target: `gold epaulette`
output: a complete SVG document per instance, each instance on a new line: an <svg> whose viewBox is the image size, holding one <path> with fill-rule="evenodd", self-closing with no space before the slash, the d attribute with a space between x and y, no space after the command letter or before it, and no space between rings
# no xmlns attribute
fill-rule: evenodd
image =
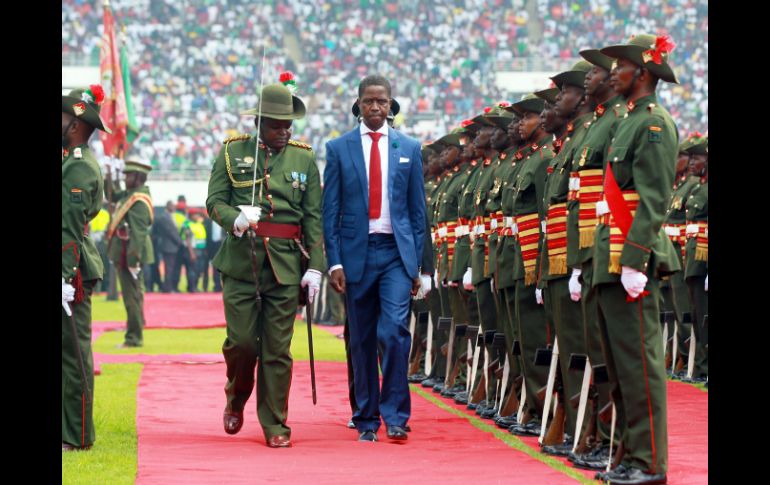
<svg viewBox="0 0 770 485"><path fill-rule="evenodd" d="M224 140L223 139L223 144L226 144L235 141L246 140L251 138L251 135L245 134L241 134L235 136L229 137Z"/></svg>
<svg viewBox="0 0 770 485"><path fill-rule="evenodd" d="M290 145L305 149L309 151L312 151L312 146L310 145L296 140L290 139L288 143Z"/></svg>

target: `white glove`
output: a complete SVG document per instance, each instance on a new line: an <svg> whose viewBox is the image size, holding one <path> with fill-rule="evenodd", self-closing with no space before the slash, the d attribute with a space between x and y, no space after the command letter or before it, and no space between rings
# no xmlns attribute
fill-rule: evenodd
<svg viewBox="0 0 770 485"><path fill-rule="evenodd" d="M495 288L494 277L493 275L490 279L490 289L493 294L495 293Z"/></svg>
<svg viewBox="0 0 770 485"><path fill-rule="evenodd" d="M261 213L261 207L255 206L239 205L238 207L241 211L240 213L234 222L233 230L233 234L238 237L242 236L244 232L248 229L250 225L256 225L260 219Z"/></svg>
<svg viewBox="0 0 770 485"><path fill-rule="evenodd" d="M635 269L626 266L622 266L621 282L629 296L632 298L636 298L643 292L648 279L645 274Z"/></svg>
<svg viewBox="0 0 770 485"><path fill-rule="evenodd" d="M463 276L463 285L464 289L468 291L472 291L474 287L472 283L472 268L468 267L466 271Z"/></svg>
<svg viewBox="0 0 770 485"><path fill-rule="evenodd" d="M431 282L432 279L430 275L428 275L420 274L420 285L421 283L420 291L422 292L423 296L423 297L428 294L431 290L432 289Z"/></svg>
<svg viewBox="0 0 770 485"><path fill-rule="evenodd" d="M707 293L708 291L708 275L706 275L704 288Z"/></svg>
<svg viewBox="0 0 770 485"><path fill-rule="evenodd" d="M75 290L73 286L65 282L62 276L62 305L64 309L68 316L73 316L68 302L73 301L74 299Z"/></svg>
<svg viewBox="0 0 770 485"><path fill-rule="evenodd" d="M573 268L571 276L569 281L568 286L570 293L571 300L576 302L580 301L581 297L581 284L578 279L582 272L582 270L578 268Z"/></svg>
<svg viewBox="0 0 770 485"><path fill-rule="evenodd" d="M141 270L141 266L136 266L138 267L129 267L128 269L135 281L136 280L138 279L138 276Z"/></svg>
<svg viewBox="0 0 770 485"><path fill-rule="evenodd" d="M536 299L536 303L539 305L543 305L544 303L543 297L542 294L542 289L538 288L536 288L536 295L535 293Z"/></svg>
<svg viewBox="0 0 770 485"><path fill-rule="evenodd" d="M316 295L320 290L320 286L322 275L319 271L312 269L308 269L302 278L301 283L301 288L308 287L308 299L309 303L313 303L314 299Z"/></svg>
<svg viewBox="0 0 770 485"><path fill-rule="evenodd" d="M434 287L438 289L439 287L439 281L438 270L436 269L433 276Z"/></svg>

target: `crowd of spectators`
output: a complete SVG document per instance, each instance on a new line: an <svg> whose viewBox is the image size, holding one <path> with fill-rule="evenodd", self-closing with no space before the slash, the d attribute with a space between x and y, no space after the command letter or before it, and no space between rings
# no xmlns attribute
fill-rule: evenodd
<svg viewBox="0 0 770 485"><path fill-rule="evenodd" d="M403 111L396 121L404 131L424 140L435 138L494 102L522 95L497 87L494 76L499 69L520 69L520 60L541 59L538 70L559 71L574 63L580 49L620 43L633 33L669 34L678 45L671 57L682 85L660 87L661 103L669 109L683 134L690 130L707 131L708 76L707 3L690 0L594 0L580 1L536 0L360 0L284 2L269 0L111 0L117 22L125 26L125 40L131 67L133 96L141 137L136 144L138 151L158 168L169 170L209 167L226 135L253 131L253 118L238 115L240 111L256 106L263 48L265 52L265 83L277 82L278 74L286 69L295 72L300 95L308 106L308 118L295 122L294 137L312 144L321 158L325 141L355 126L350 110L360 78L375 71L389 78ZM62 49L64 65L74 58L90 65L98 65L102 18L101 0L64 0L62 4Z"/></svg>

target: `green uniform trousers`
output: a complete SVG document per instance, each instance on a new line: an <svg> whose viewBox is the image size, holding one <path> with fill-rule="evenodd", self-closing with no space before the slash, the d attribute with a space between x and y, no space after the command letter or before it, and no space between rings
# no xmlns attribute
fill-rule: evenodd
<svg viewBox="0 0 770 485"><path fill-rule="evenodd" d="M69 303L73 316L69 317L62 307L62 442L78 447L91 446L95 440L93 413L94 382L93 359L91 343L91 296L97 280L83 281L84 299L79 304ZM85 387L77 351L78 346L82 357L87 381ZM74 319L75 332L73 336L73 323Z"/></svg>
<svg viewBox="0 0 770 485"><path fill-rule="evenodd" d="M124 340L125 344L131 346L139 346L143 345L143 329L145 325L145 321L143 307L145 288L143 270L138 274L137 280L133 277L128 269L121 267L119 270L119 278L121 286L123 302L127 313L127 328Z"/></svg>
<svg viewBox="0 0 770 485"><path fill-rule="evenodd" d="M478 310L478 322L483 332L494 330L498 332L501 331L497 326L497 306L495 300L495 296L491 290L491 279L485 279L476 285L475 297ZM494 396L496 391L497 382L494 373L490 372L490 377L487 383L486 396ZM505 355L500 356L496 356L494 351L490 346L489 350L490 354L490 361L502 357L501 364L505 363ZM483 355L480 353L479 366L482 372L476 372L478 382L483 375ZM474 345L476 336L472 336ZM475 387L475 382L471 384Z"/></svg>
<svg viewBox="0 0 770 485"><path fill-rule="evenodd" d="M583 373L576 370L569 370L570 356L574 354L587 354L585 345L581 304L571 300L568 284L569 277L548 280L547 295L551 300L551 305L555 330L559 346L559 361L564 389L565 408L566 420L565 429L569 434L573 434L576 425L577 409L569 405L569 400L575 395L580 393Z"/></svg>
<svg viewBox="0 0 770 485"><path fill-rule="evenodd" d="M649 295L631 302L627 302L627 294L621 283L604 283L596 287L598 299L598 320L602 335L602 343L614 401L621 422L626 424L619 428L620 439L625 445L624 465L634 467L653 474L666 473L668 461L666 378L661 328L659 322L659 281L648 273L647 291Z"/></svg>
<svg viewBox="0 0 770 485"><path fill-rule="evenodd" d="M515 322L515 286L510 288L501 290L496 290L497 297L496 299L498 311L498 330L504 332L506 343L506 352L508 356L510 368L509 373L509 381L507 385L507 390L513 390L514 379L522 374L521 355L514 356L513 351L514 341L518 339L518 327Z"/></svg>
<svg viewBox="0 0 770 485"><path fill-rule="evenodd" d="M462 288L462 286L454 287L449 286L448 288L448 294L451 311L451 315L453 319L453 325L459 325L471 323L478 321L478 310L472 293ZM455 338L455 342L453 342L453 361L450 365L450 369L456 362L458 357L467 350L467 342L463 339ZM455 385L465 385L466 369L466 365L461 365Z"/></svg>
<svg viewBox="0 0 770 485"><path fill-rule="evenodd" d="M592 260L583 263L581 280L581 299L583 320L584 344L592 366L603 365L605 361L598 322L598 303L596 291L590 283L593 269ZM596 414L593 418L598 431L599 437L603 443L609 444L610 438L610 426L598 419L598 413L610 400L610 386L609 382L598 383L593 382L598 394L597 401ZM584 432L591 416L590 409L587 409L582 433Z"/></svg>
<svg viewBox="0 0 770 485"><path fill-rule="evenodd" d="M693 276L686 279L692 304L693 327L695 331L696 343L696 348L693 375L693 377L704 377L708 376L708 327L704 323L704 316L708 314L708 294L705 290L704 286L705 282L705 275L703 276Z"/></svg>
<svg viewBox="0 0 770 485"><path fill-rule="evenodd" d="M255 283L239 280L222 274L224 308L227 325L227 336L222 348L227 367L227 382L225 389L227 400L227 411L239 411L243 409L254 388L255 367L259 358L257 373L257 414L266 439L279 435L290 437L291 431L286 424L293 362L290 350L298 301L299 285L278 285L267 257L259 275L262 311L257 311L255 300Z"/></svg>
<svg viewBox="0 0 770 485"><path fill-rule="evenodd" d="M536 285L525 286L524 279L516 280L515 288L506 288L507 298L515 300L515 309L514 313L521 350L521 358L522 370L526 387L526 407L532 417L540 417L544 403L537 397L537 392L547 384L548 366L535 366L534 361L537 348L546 348L547 344L553 343L553 332L549 327L544 309L536 303L535 293Z"/></svg>
<svg viewBox="0 0 770 485"><path fill-rule="evenodd" d="M672 274L669 278L669 285L661 287L661 295L662 311L672 311L675 313L677 322L677 352L685 363L688 353L688 348L685 343L691 332L691 324L687 323L682 323L684 312L691 312L688 287L684 280L682 271ZM674 329L670 323L668 331L668 338L672 340ZM673 351L673 344L667 344L667 351ZM676 366L676 359L673 359L672 365Z"/></svg>

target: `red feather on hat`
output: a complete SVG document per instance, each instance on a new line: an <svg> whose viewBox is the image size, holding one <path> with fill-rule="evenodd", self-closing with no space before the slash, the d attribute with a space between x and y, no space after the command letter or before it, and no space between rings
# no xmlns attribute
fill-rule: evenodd
<svg viewBox="0 0 770 485"><path fill-rule="evenodd" d="M93 84L88 87L94 96L96 104L101 105L104 99L105 94L103 88L98 84Z"/></svg>
<svg viewBox="0 0 770 485"><path fill-rule="evenodd" d="M490 107L486 107L485 106L484 111L485 114L490 112L493 109Z"/></svg>
<svg viewBox="0 0 770 485"><path fill-rule="evenodd" d="M466 127L474 123L473 122L473 121L469 119L468 119L461 121L461 127Z"/></svg>
<svg viewBox="0 0 770 485"><path fill-rule="evenodd" d="M656 41L654 50L652 49L645 51L645 54L650 54L652 58L653 62L659 65L662 63L662 54L668 54L673 51L676 45L669 36L665 35L656 37Z"/></svg>
<svg viewBox="0 0 770 485"><path fill-rule="evenodd" d="M289 81L294 79L294 74L289 71L285 71L287 72L282 72L279 77L279 81L282 83Z"/></svg>

